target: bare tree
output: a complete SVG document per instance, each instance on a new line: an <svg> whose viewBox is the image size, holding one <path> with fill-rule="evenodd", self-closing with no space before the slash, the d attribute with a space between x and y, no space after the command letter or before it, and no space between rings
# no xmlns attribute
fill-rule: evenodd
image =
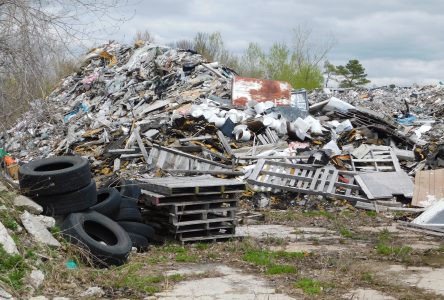
<svg viewBox="0 0 444 300"><path fill-rule="evenodd" d="M145 30L143 31L137 31L137 32L134 39L136 43L136 41L140 40L144 41L148 43L155 43L155 39L154 37L149 30Z"/></svg>
<svg viewBox="0 0 444 300"><path fill-rule="evenodd" d="M37 0L0 0L0 123L9 124L27 107L27 103L30 99L44 97L50 89L51 83L57 75L56 66L69 61L68 57L74 43L79 44L96 33L95 29L84 20L93 20L102 19L106 17L111 8L115 8L121 3L117 0L55 0L51 1Z"/></svg>

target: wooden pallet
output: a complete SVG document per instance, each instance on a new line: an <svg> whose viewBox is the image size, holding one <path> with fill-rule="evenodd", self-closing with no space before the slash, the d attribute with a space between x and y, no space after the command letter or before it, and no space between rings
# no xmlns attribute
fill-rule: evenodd
<svg viewBox="0 0 444 300"><path fill-rule="evenodd" d="M352 201L368 201L361 189L355 182L354 173L346 171L340 171L332 167L321 167L299 164L290 164L282 162L263 160L259 160L255 168L247 181L255 190L274 191L282 190L306 194L322 195L326 197L344 199Z"/></svg>
<svg viewBox="0 0 444 300"><path fill-rule="evenodd" d="M368 152L360 158L351 157L351 163L353 171L372 172L402 172L399 162L395 154L392 149L383 150L379 149L373 149L369 146Z"/></svg>
<svg viewBox="0 0 444 300"><path fill-rule="evenodd" d="M200 213L185 215L178 215L170 214L169 223L175 226L188 225L192 225L210 223L224 222L231 221L235 221L236 212L235 208L231 210L227 210L217 213L213 212L209 213L208 212Z"/></svg>
<svg viewBox="0 0 444 300"><path fill-rule="evenodd" d="M210 241L208 240L214 241L233 238L235 237L235 229L233 228L229 228L227 229L215 229L192 232L177 233L175 236L178 240L182 242L203 241Z"/></svg>
<svg viewBox="0 0 444 300"><path fill-rule="evenodd" d="M201 224L187 225L173 226L169 227L169 232L173 234L189 232L198 232L206 230L221 229L226 229L235 228L238 222L234 221L224 221L226 222L221 222L209 223Z"/></svg>
<svg viewBox="0 0 444 300"><path fill-rule="evenodd" d="M238 201L234 197L236 193L229 193L221 195L208 195L204 197L196 195L184 196L176 196L170 197L142 190L142 194L144 194L145 205L150 206L154 206L158 207L165 206L170 206L174 204L180 204L184 205L193 204L198 204L213 203Z"/></svg>
<svg viewBox="0 0 444 300"><path fill-rule="evenodd" d="M235 179L222 179L209 176L199 176L195 177L165 177L161 178L139 179L139 186L144 190L150 191L150 192L166 196L171 196L202 195L233 193L242 193L245 189L245 184Z"/></svg>

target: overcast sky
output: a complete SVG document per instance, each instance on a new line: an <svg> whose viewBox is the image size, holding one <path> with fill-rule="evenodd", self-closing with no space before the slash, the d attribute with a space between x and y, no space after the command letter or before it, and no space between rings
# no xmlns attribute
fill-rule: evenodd
<svg viewBox="0 0 444 300"><path fill-rule="evenodd" d="M168 43L176 40L192 38L198 31L209 32L220 31L228 49L240 55L251 40L266 48L276 41L291 41L292 29L301 26L312 29L314 37L322 41L334 38L334 45L327 58L334 64L344 64L350 59L360 60L373 84L382 85L394 83L399 85L422 84L435 84L444 79L444 1L438 0L417 1L407 0L377 0L367 1L345 0L325 1L317 0L304 1L296 0L236 0L190 0L186 1L172 0L155 1L147 0L128 0L126 7L119 10L130 19L108 33L106 37L126 42L130 41L138 30L149 30L159 43Z"/></svg>

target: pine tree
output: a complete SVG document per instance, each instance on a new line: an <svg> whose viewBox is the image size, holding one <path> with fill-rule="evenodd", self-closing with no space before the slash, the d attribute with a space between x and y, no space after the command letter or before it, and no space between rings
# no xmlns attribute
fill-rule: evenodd
<svg viewBox="0 0 444 300"><path fill-rule="evenodd" d="M358 60L352 59L344 66L340 65L336 67L336 75L342 76L343 80L340 82L339 86L344 88L361 86L371 82L366 78L367 74L365 73L365 69Z"/></svg>

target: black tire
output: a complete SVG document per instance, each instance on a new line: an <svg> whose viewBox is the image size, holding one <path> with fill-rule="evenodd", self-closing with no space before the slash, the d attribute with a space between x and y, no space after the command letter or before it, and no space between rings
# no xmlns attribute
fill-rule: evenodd
<svg viewBox="0 0 444 300"><path fill-rule="evenodd" d="M136 181L128 180L121 179L116 185L116 187L119 191L121 195L135 200L137 201L141 194L141 189L137 183Z"/></svg>
<svg viewBox="0 0 444 300"><path fill-rule="evenodd" d="M137 201L132 198L129 198L125 196L121 196L121 201L120 206L121 210L123 208L138 208Z"/></svg>
<svg viewBox="0 0 444 300"><path fill-rule="evenodd" d="M141 235L135 233L127 232L132 242L132 246L138 248L136 249L140 252L146 251L148 249L149 245L148 239L145 237Z"/></svg>
<svg viewBox="0 0 444 300"><path fill-rule="evenodd" d="M143 236L148 239L148 241L152 240L155 235L155 231L154 230L151 226L138 222L123 222L119 221L118 224L129 233L134 233Z"/></svg>
<svg viewBox="0 0 444 300"><path fill-rule="evenodd" d="M71 242L79 245L90 251L93 257L93 261L97 266L106 267L110 265L122 265L126 260L132 248L132 242L126 231L118 224L109 218L95 211L89 210L87 212L79 213L72 213L66 218L61 227L63 236Z"/></svg>
<svg viewBox="0 0 444 300"><path fill-rule="evenodd" d="M47 215L60 215L83 211L89 208L97 203L97 196L96 185L94 180L90 180L89 185L78 190L70 193L49 196L45 196L33 197L34 200L43 207L44 211L42 212Z"/></svg>
<svg viewBox="0 0 444 300"><path fill-rule="evenodd" d="M142 222L142 219L143 221L142 215L138 208L120 208L116 218L117 221L123 221Z"/></svg>
<svg viewBox="0 0 444 300"><path fill-rule="evenodd" d="M78 190L88 185L91 180L90 166L88 160L77 156L63 156L59 157L53 157L40 160L36 160L19 167L19 182L22 193L31 196L43 196L57 194L64 194Z"/></svg>
<svg viewBox="0 0 444 300"><path fill-rule="evenodd" d="M119 192L114 188L104 188L97 191L97 204L96 204L90 208L112 219L116 219L121 203L121 196Z"/></svg>

